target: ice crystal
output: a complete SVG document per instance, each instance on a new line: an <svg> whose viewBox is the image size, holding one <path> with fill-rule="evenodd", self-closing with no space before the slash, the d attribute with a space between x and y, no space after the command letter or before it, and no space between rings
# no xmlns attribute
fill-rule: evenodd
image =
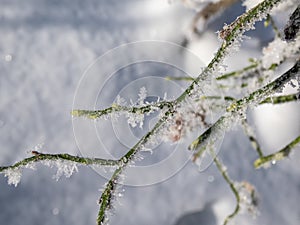
<svg viewBox="0 0 300 225"><path fill-rule="evenodd" d="M116 104L121 106L125 106L126 104L126 100L118 95L116 98L115 103Z"/></svg>
<svg viewBox="0 0 300 225"><path fill-rule="evenodd" d="M140 87L140 91L138 95L139 96L138 101L139 105L143 105L145 100L147 96L147 91L145 87L142 87L141 89Z"/></svg>
<svg viewBox="0 0 300 225"><path fill-rule="evenodd" d="M20 168L15 168L11 169L8 169L4 172L4 176L8 178L8 183L9 185L14 184L12 185L17 186L21 179L22 173L22 169Z"/></svg>
<svg viewBox="0 0 300 225"><path fill-rule="evenodd" d="M136 127L138 123L139 125L140 126L138 127L143 128L144 114L140 113L127 113L126 117L128 118L128 124L132 126L132 127Z"/></svg>
<svg viewBox="0 0 300 225"><path fill-rule="evenodd" d="M57 182L62 175L63 175L68 178L72 176L71 175L75 172L78 172L77 164L76 162L72 162L64 160L47 160L43 161L43 164L50 167L50 168L55 167L57 168L57 171L55 175L53 175L53 179L57 180Z"/></svg>

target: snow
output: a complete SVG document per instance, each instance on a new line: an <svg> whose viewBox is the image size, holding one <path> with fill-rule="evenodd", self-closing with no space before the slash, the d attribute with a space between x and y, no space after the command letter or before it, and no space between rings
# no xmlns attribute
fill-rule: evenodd
<svg viewBox="0 0 300 225"><path fill-rule="evenodd" d="M136 130L128 128L127 119L125 124L106 121L93 121L77 119L72 123L71 111L76 90L85 71L100 56L109 50L126 43L147 40L156 40L179 43L181 42L194 12L177 3L169 4L167 0L125 0L121 2L114 0L91 0L87 1L47 0L2 0L0 14L0 72L0 165L12 164L28 156L27 150L39 143L45 143L40 151L54 153L83 154L89 156L103 156L113 158L123 154L142 135L140 129ZM134 186L122 186L125 190L123 197L118 198L113 215L110 220L112 224L158 224L175 225L182 218L188 219L194 216L200 221L212 221L219 225L227 215L233 211L235 202L228 186L213 165L199 173L196 166L188 161L190 155L185 151L187 143L169 144L155 143L165 151L142 152L144 160L136 163L141 167L133 171L126 171L125 182ZM20 170L7 170L8 182L18 187L7 186L7 178L0 176L0 221L5 221L6 225L25 224L72 224L76 225L95 224L98 207L97 202L101 194L98 190L106 182L111 172L104 173L94 168L82 167L68 179L61 179L57 182L51 178L56 174L69 176L78 169L74 163L58 165L60 170L39 165L36 170L23 169L22 182L18 184L20 177ZM245 214L238 217L236 224L285 224L298 225L300 211L299 176L299 151L295 151L288 160L276 163L266 170L254 170L252 164L257 157L246 137L240 129L236 128L225 136L220 152L220 157L227 167L229 176L238 181L246 180L254 185L259 195L258 209L260 213L255 220ZM183 87L165 83L164 79L159 79L150 87L144 84L144 80L138 80L142 73L136 75L133 70L125 70L120 79L105 80L100 74L85 87L81 102L77 106L83 109L110 105L117 95L127 100L138 98L139 88L146 87L148 95L158 94L163 100L165 92L170 99L179 94ZM290 103L288 107L276 106L285 110L278 110L271 116L271 111L259 112L254 118L258 124L267 124L267 131L258 126L260 137L268 154L275 151L299 132L299 103ZM208 30L201 39L192 41L189 51L199 54L202 62L207 63L218 46L216 30ZM178 57L171 50L164 55L162 50L147 48L137 48L133 51L110 59L106 64L118 67L119 62L143 55L145 51L167 56L171 59ZM258 55L253 46L242 48L242 54L237 53L228 60L228 69L236 68L240 65L245 65L249 56ZM108 89L105 89L95 106L95 99L89 103L89 93L99 93L99 86L110 81ZM188 67L193 66L191 74L197 74L201 67L190 58L181 63ZM119 91L133 80L140 81L127 95ZM153 123L150 117L144 124L144 130ZM274 125L285 114L283 124ZM285 133L284 138L279 141L280 131ZM176 72L168 68L162 71ZM219 21L223 27L222 16ZM172 154L172 160L166 160ZM253 37L255 43L260 41ZM152 64L146 72L151 71ZM174 61L182 60L181 56Z"/></svg>

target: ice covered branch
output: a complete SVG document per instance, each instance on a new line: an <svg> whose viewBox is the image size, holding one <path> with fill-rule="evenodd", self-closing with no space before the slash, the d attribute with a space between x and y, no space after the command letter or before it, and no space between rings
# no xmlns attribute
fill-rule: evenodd
<svg viewBox="0 0 300 225"><path fill-rule="evenodd" d="M256 160L255 159L254 166L255 168L259 168L266 165L269 165L271 162L276 161L282 160L289 156L291 152L294 148L300 144L300 136L299 136L296 138L286 146L284 148L277 152L266 156L262 156Z"/></svg>
<svg viewBox="0 0 300 225"><path fill-rule="evenodd" d="M22 170L25 168L35 168L33 163L41 162L46 165L52 167L53 165L57 166L58 170L54 178L58 179L64 173L68 178L72 174L74 170L77 171L77 165L92 165L111 166L115 166L121 163L117 160L104 159L96 158L92 158L75 156L68 154L47 154L35 151L32 151L33 156L24 159L12 165L8 166L4 166L0 167L0 173L4 173L4 175L8 177L8 183L17 186L21 178Z"/></svg>
<svg viewBox="0 0 300 225"><path fill-rule="evenodd" d="M48 160L54 161L57 160L61 160L75 162L79 164L86 165L96 165L109 166L113 166L118 164L117 160L104 159L98 158L92 158L75 156L68 154L48 154L42 153L35 151L31 151L34 156L26 158L10 166L8 166L0 167L0 172L3 172L8 169L14 169L19 167L23 167L29 165L30 163L43 161Z"/></svg>
<svg viewBox="0 0 300 225"><path fill-rule="evenodd" d="M221 162L215 154L214 157L214 162L221 174L229 186L234 195L236 199L236 206L234 210L231 214L226 217L223 224L225 225L228 224L229 221L237 215L240 209L240 204L241 198L239 194L238 189L236 188L234 183L229 176L225 167Z"/></svg>
<svg viewBox="0 0 300 225"><path fill-rule="evenodd" d="M272 82L261 88L253 92L247 96L236 101L229 105L227 109L227 113L221 117L208 129L193 142L189 147L190 151L191 150L199 151L194 154L200 157L199 153L203 151L201 147L206 145L210 142L217 138L215 134L220 132L222 130L226 130L240 115L244 115L245 111L249 106L258 104L259 103L270 96L270 95L275 93L281 90L287 82L288 83L291 79L299 78L300 60L298 60L294 66L285 73L276 79Z"/></svg>
<svg viewBox="0 0 300 225"><path fill-rule="evenodd" d="M171 108L173 103L170 101L159 101L161 102L152 103L148 103L142 106L124 106L114 103L112 106L102 110L74 110L70 113L74 116L79 117L85 117L91 119L96 119L101 117L107 115L118 112L125 112L133 114L145 114L153 112L163 108L166 107Z"/></svg>
<svg viewBox="0 0 300 225"><path fill-rule="evenodd" d="M122 172L126 167L134 158L134 157L141 148L159 129L166 121L169 116L173 113L172 111L174 107L185 100L187 96L191 96L194 93L199 94L197 88L200 81L204 80L213 75L219 64L229 51L229 47L239 40L243 33L248 30L253 28L253 24L257 21L262 20L267 14L277 3L281 2L281 0L266 0L241 16L237 18L237 20L230 25L225 27L223 31L220 32L220 36L224 39L223 43L213 59L204 70L192 83L172 104L173 107L170 107L163 117L158 121L154 128L141 138L139 142L124 155L120 160L124 163L117 168L111 178L108 182L103 192L99 201L100 207L97 219L98 225L105 223L109 220L107 215L108 211L111 207L111 203L116 186ZM200 142L200 140L198 140L192 144L192 149L197 149ZM212 132L212 127L204 133L204 136L209 136L207 134ZM236 102L236 107L243 104L239 101ZM250 95L249 98L252 99L253 95ZM228 111L237 111L236 109ZM220 125L220 122L216 123Z"/></svg>

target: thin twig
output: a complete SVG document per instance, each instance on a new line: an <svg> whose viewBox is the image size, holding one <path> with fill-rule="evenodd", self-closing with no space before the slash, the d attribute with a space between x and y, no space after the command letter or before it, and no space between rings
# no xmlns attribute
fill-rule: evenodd
<svg viewBox="0 0 300 225"><path fill-rule="evenodd" d="M160 101L162 102L151 103L147 103L146 105L135 107L137 106L122 106L114 103L112 106L102 110L72 110L71 115L77 117L85 117L91 119L97 119L105 115L108 115L115 112L126 112L134 114L143 114L151 112L155 110L163 109L165 107L172 107L173 105L172 101Z"/></svg>
<svg viewBox="0 0 300 225"><path fill-rule="evenodd" d="M242 119L242 123L244 132L248 137L250 141L252 146L257 152L260 158L261 157L263 156L263 153L257 140L254 133L247 120L248 119L244 119L243 121Z"/></svg>
<svg viewBox="0 0 300 225"><path fill-rule="evenodd" d="M214 162L223 177L228 184L236 199L236 206L233 212L225 218L223 225L226 225L231 219L237 215L240 209L240 203L241 199L238 191L236 188L234 183L229 176L225 167L214 153L213 154Z"/></svg>
<svg viewBox="0 0 300 225"><path fill-rule="evenodd" d="M265 165L270 163L270 162L282 160L289 156L289 155L294 148L298 145L300 144L300 136L299 136L296 138L286 146L282 149L275 153L265 156L263 156L254 161L254 166L255 168L259 168Z"/></svg>
<svg viewBox="0 0 300 225"><path fill-rule="evenodd" d="M14 164L13 165L0 167L0 172L3 172L9 169L14 169L28 165L33 162L38 162L48 160L52 160L54 161L60 159L62 160L75 162L84 165L94 165L111 166L115 166L119 164L119 160L115 160L96 158L92 158L75 156L67 154L46 154L35 151L31 151L34 156L26 158Z"/></svg>
<svg viewBox="0 0 300 225"><path fill-rule="evenodd" d="M201 135L194 141L192 143L189 147L190 150L196 150L201 151L201 146L207 144L207 143L211 137L211 134L217 133L221 130L228 129L227 123L233 123L229 122L234 118L235 121L241 112L243 114L247 107L253 104L257 104L262 101L270 95L276 93L280 89L288 82L292 79L296 78L299 74L300 64L300 60L298 60L292 68L278 78L274 80L274 81L244 97L234 102L227 107L227 113L221 117L209 128ZM199 155L196 152L195 154Z"/></svg>

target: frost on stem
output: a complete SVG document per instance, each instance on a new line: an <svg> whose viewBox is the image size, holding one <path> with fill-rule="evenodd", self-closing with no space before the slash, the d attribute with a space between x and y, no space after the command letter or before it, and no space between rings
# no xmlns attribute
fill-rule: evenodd
<svg viewBox="0 0 300 225"><path fill-rule="evenodd" d="M53 177L57 182L62 175L63 175L68 178L72 176L71 175L75 172L78 172L77 163L75 162L66 161L59 159L54 161L52 160L48 160L42 161L43 164L50 167L50 168L55 167L57 168L57 172L56 173Z"/></svg>
<svg viewBox="0 0 300 225"><path fill-rule="evenodd" d="M4 172L4 176L8 178L8 184L11 185L11 184L15 185L15 187L17 186L21 179L22 173L22 169L20 168L12 168L14 169L9 169Z"/></svg>

